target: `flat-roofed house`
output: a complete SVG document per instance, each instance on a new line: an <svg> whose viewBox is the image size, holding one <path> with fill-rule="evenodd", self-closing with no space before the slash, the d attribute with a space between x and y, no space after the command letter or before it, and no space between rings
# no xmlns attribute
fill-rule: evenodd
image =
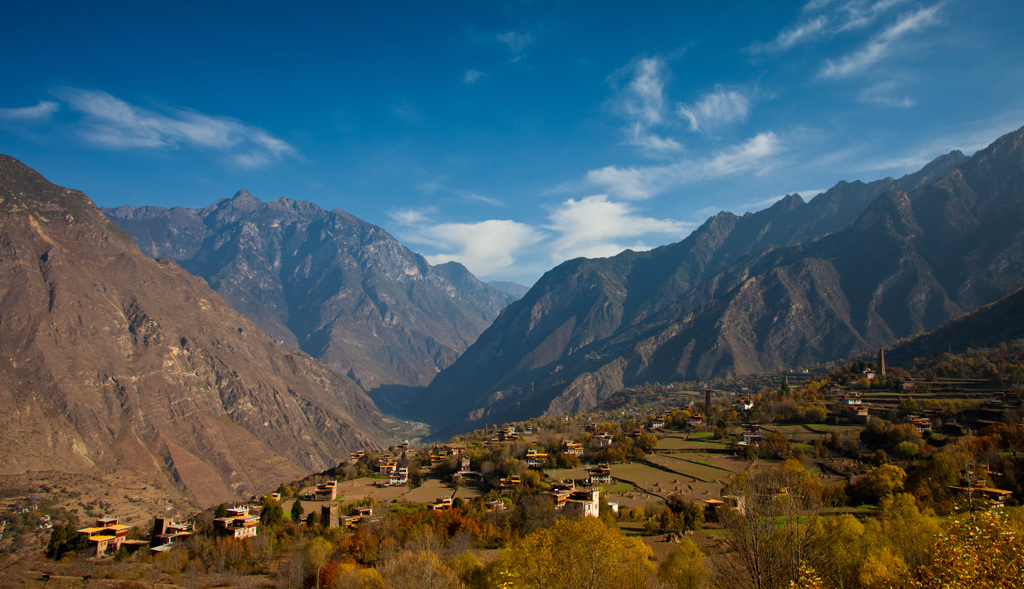
<svg viewBox="0 0 1024 589"><path fill-rule="evenodd" d="M394 486L399 486L404 485L408 483L408 468L398 468L390 475L389 480L389 485Z"/></svg>
<svg viewBox="0 0 1024 589"><path fill-rule="evenodd" d="M588 480L590 485L606 485L611 484L612 481L610 468L607 464L601 464L596 467L591 467L587 469L588 475Z"/></svg>
<svg viewBox="0 0 1024 589"><path fill-rule="evenodd" d="M336 498L337 488L337 481L329 481L318 485L317 486L314 495L316 501L332 501Z"/></svg>
<svg viewBox="0 0 1024 589"><path fill-rule="evenodd" d="M249 507L236 507L228 509L228 516L214 519L214 527L216 532L221 535L239 538L255 537L257 534L257 529L259 522L259 517L249 514Z"/></svg>
<svg viewBox="0 0 1024 589"><path fill-rule="evenodd" d="M158 516L154 518L154 526L150 541L151 552L163 552L168 550L182 541L194 533L194 524L190 522L177 523L170 519Z"/></svg>
<svg viewBox="0 0 1024 589"><path fill-rule="evenodd" d="M563 445L563 452L568 455L581 456L583 455L584 451L583 445L579 443L569 441L565 441Z"/></svg>
<svg viewBox="0 0 1024 589"><path fill-rule="evenodd" d="M562 507L563 511L571 515L595 517L599 517L600 498L600 492L596 487L589 490L579 489L572 491Z"/></svg>
<svg viewBox="0 0 1024 589"><path fill-rule="evenodd" d="M117 518L99 518L95 526L77 530L78 533L87 537L90 547L94 548L96 557L115 554L127 538L129 526L118 524Z"/></svg>

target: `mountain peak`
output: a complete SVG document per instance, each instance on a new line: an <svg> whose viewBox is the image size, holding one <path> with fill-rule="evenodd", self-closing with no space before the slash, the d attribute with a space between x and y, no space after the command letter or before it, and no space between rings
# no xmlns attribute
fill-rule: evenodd
<svg viewBox="0 0 1024 589"><path fill-rule="evenodd" d="M798 193L791 193L793 194L788 194L774 204L773 204L771 208L775 208L779 210L793 210L806 203Z"/></svg>
<svg viewBox="0 0 1024 589"><path fill-rule="evenodd" d="M233 203L237 205L242 204L250 204L257 205L263 202L254 196L245 188L240 188L231 199Z"/></svg>

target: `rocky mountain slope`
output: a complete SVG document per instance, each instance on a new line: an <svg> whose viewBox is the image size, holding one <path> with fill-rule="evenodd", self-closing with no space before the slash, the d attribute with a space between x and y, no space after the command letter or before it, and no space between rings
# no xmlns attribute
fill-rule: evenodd
<svg viewBox="0 0 1024 589"><path fill-rule="evenodd" d="M163 488L171 496L185 496L204 506L266 490L284 480L333 465L353 450L385 444L390 423L355 384L335 374L293 346L276 341L226 303L199 278L192 276L168 258L150 259L82 193L53 185L16 159L0 155L0 379L0 475L45 471L106 475L116 473Z"/></svg>
<svg viewBox="0 0 1024 589"><path fill-rule="evenodd" d="M899 343L891 349L886 350L886 360L891 365L909 364L914 358L926 358L949 352L962 353L971 348L978 349L993 347L1005 342L1024 340L1024 288L996 301L958 318L932 331Z"/></svg>
<svg viewBox="0 0 1024 589"><path fill-rule="evenodd" d="M683 241L646 252L625 252L612 258L571 260L548 272L521 300L511 305L454 365L438 376L411 410L434 421L445 432L546 413L588 409L612 392L633 384L751 373L857 355L937 325L1024 286L1024 150L1020 131L1004 137L969 159L957 151L939 158L914 175L869 183L841 183L806 204L797 194L788 196L766 210L741 216L719 213ZM433 407L446 407L453 415L429 411Z"/></svg>
<svg viewBox="0 0 1024 589"><path fill-rule="evenodd" d="M293 343L340 374L346 374L367 391L386 385L424 386L463 352L514 297L481 283L458 262L432 266L383 230L339 210L327 211L311 203L282 198L265 204L244 190L234 196L199 210L155 207L103 209L105 214L133 238L150 257L169 257L197 276L201 276L235 308L280 340Z"/></svg>

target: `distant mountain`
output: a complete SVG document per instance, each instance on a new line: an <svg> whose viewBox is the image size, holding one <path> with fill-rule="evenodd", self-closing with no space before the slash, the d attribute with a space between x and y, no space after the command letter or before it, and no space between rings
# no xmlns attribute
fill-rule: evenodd
<svg viewBox="0 0 1024 589"><path fill-rule="evenodd" d="M423 386L429 383L438 372L452 363L514 298L480 282L460 264L452 262L433 267L382 229L339 210L327 211L311 203L282 198L265 204L243 189L233 197L199 210L155 207L103 209L106 215L137 242L143 251L153 257L167 256L195 275L203 277L230 304L280 340L293 343L340 374L346 374L366 391L385 385Z"/></svg>
<svg viewBox="0 0 1024 589"><path fill-rule="evenodd" d="M571 260L546 273L522 299L511 305L460 359L437 377L410 410L435 423L442 433L541 414L588 409L615 391L637 384L744 374L852 356L936 326L1024 286L1024 151L1019 130L969 159L957 151L938 158L916 174L864 184L842 182L807 203L791 194L766 210L739 216L724 212L714 216L683 241L646 252L625 252L612 258Z"/></svg>
<svg viewBox="0 0 1024 589"><path fill-rule="evenodd" d="M385 445L391 424L355 384L335 374L292 345L279 343L223 301L202 279L194 277L167 258L150 259L82 193L56 186L17 160L0 155L0 321L0 464L0 475L40 471L110 474L162 487L171 497L189 496L203 506L265 491L284 480L335 465L351 451Z"/></svg>
<svg viewBox="0 0 1024 589"><path fill-rule="evenodd" d="M1001 343L1024 340L1024 288L999 300L953 320L937 329L899 343L891 349L886 350L886 362L893 365L908 363L915 358L926 358L949 352L954 353L961 353L970 348L976 349L994 347Z"/></svg>
<svg viewBox="0 0 1024 589"><path fill-rule="evenodd" d="M514 282L504 281L490 281L485 284L510 295L517 300L525 295L529 291L529 287Z"/></svg>

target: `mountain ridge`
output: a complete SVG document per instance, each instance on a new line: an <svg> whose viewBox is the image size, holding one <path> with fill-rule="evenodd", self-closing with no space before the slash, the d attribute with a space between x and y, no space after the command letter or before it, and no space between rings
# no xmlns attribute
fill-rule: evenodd
<svg viewBox="0 0 1024 589"><path fill-rule="evenodd" d="M160 486L169 497L188 497L203 506L266 491L281 480L334 465L351 451L383 446L395 426L354 383L336 375L294 347L277 342L229 306L199 278L190 275L168 258L150 259L82 193L50 184L43 176L10 156L0 156L0 269L6 278L0 285L0 403L9 410L0 415L0 475L34 472L119 473Z"/></svg>
<svg viewBox="0 0 1024 589"><path fill-rule="evenodd" d="M264 203L243 188L230 199L223 199L201 209L120 207L103 211L153 257L169 256L206 281L232 305L280 340L292 342L339 373L347 375L367 391L390 385L423 386L467 348L513 297L481 283L466 268L455 262L432 266L380 228L340 210L327 211L312 203L283 198Z"/></svg>
<svg viewBox="0 0 1024 589"><path fill-rule="evenodd" d="M967 190L953 190L965 173L984 185L984 170L996 152L1009 159L999 169L1016 167L1020 130L969 159L957 150L939 157L914 174L870 182L842 182L806 203L799 196L789 195L765 210L740 216L724 212L713 216L683 241L644 252L627 251L612 258L568 261L545 274L521 300L512 304L456 363L436 377L413 410L419 414L445 402L457 408L454 420L436 412L429 416L444 434L495 422L590 408L603 397L628 385L744 373L849 356L938 324L988 301L1020 280L1017 242L987 249L973 242L942 239L951 231L984 241L976 227L951 212L970 207ZM963 263L949 268L934 263L955 242L976 253L976 264L993 265L1001 251L1010 256L1006 267L1018 268L1007 282L987 270L975 277ZM1005 226L1021 217L1019 201L1012 198L1001 216L979 211L986 223ZM942 216L929 213L940 204L950 211ZM965 286L953 289L952 277Z"/></svg>

